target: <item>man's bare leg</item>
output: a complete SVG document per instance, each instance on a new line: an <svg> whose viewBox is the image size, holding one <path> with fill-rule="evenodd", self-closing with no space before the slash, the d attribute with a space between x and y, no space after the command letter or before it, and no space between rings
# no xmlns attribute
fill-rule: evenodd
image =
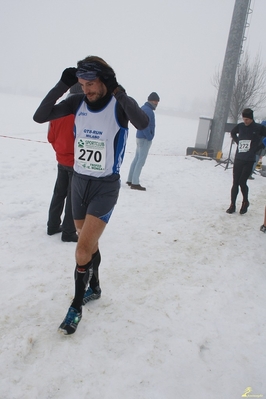
<svg viewBox="0 0 266 399"><path fill-rule="evenodd" d="M87 215L85 220L75 220L75 224L79 237L76 249L76 261L78 265L83 265L87 263L92 259L92 255L97 251L98 247L98 241L104 230L106 226L106 223L96 217L91 215Z"/></svg>
<svg viewBox="0 0 266 399"><path fill-rule="evenodd" d="M72 303L64 320L61 324L59 328L60 331L67 335L74 333L82 317L82 309L83 299L86 288L90 281L93 275L93 263L92 256L98 249L98 241L105 228L106 223L99 219L91 215L87 215L85 220L74 221L78 232L79 237L76 249L76 262L77 262L75 270L75 295ZM70 324L68 318L72 319Z"/></svg>

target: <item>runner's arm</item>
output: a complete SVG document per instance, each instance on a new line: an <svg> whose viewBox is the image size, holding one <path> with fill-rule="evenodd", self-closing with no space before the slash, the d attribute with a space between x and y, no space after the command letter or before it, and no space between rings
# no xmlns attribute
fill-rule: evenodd
<svg viewBox="0 0 266 399"><path fill-rule="evenodd" d="M145 112L140 108L135 100L127 95L124 91L117 91L115 95L115 97L127 118L133 125L136 129L142 130L144 129L148 126L149 122L149 118ZM125 121L119 119L119 121L123 126L125 125Z"/></svg>
<svg viewBox="0 0 266 399"><path fill-rule="evenodd" d="M56 105L57 100L63 96L70 88L60 80L49 92L43 100L37 109L33 117L33 120L38 123L44 123L49 121L55 119L74 113L70 102L64 100L57 104Z"/></svg>
<svg viewBox="0 0 266 399"><path fill-rule="evenodd" d="M231 137L236 144L238 144L239 140L238 135L237 135L239 132L239 125L237 125L232 129L231 133Z"/></svg>

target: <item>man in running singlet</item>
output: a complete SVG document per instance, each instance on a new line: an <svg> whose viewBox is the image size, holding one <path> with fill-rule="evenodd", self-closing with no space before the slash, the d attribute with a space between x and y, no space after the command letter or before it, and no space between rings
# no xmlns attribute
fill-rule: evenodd
<svg viewBox="0 0 266 399"><path fill-rule="evenodd" d="M101 58L96 56L90 56L77 63L77 68L71 67L64 70L60 80L49 92L36 111L33 118L39 124L71 114L75 115L74 171L72 181L72 204L74 221L79 236L75 254L76 261L75 274L75 293L73 301L64 319L59 328L60 331L67 335L74 333L82 317L82 305L93 299L98 299L101 295L99 280L99 267L101 259L98 241L108 222L118 198L120 187L120 167L122 163L125 151L129 120L138 129L145 129L149 123L149 118L140 108L135 100L127 95L123 87L118 84L115 73L111 67ZM58 103L56 102L72 86L79 81L84 93L70 96Z"/></svg>

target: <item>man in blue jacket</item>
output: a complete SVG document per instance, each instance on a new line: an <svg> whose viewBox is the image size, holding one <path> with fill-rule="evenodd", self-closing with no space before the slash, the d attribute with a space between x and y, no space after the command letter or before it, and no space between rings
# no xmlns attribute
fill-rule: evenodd
<svg viewBox="0 0 266 399"><path fill-rule="evenodd" d="M149 116L149 125L143 130L137 130L136 137L136 142L137 146L135 156L132 162L129 172L127 183L131 188L135 190L146 191L146 188L140 185L139 180L140 174L142 169L144 165L155 134L155 118L154 111L156 108L160 99L156 92L152 92L148 97L148 101L140 108Z"/></svg>

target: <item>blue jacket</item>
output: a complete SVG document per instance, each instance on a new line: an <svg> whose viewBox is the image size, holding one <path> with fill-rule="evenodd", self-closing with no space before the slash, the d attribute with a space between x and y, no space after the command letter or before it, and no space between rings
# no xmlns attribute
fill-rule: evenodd
<svg viewBox="0 0 266 399"><path fill-rule="evenodd" d="M149 124L145 129L141 130L137 130L136 135L137 138L144 138L148 140L148 141L152 141L154 137L155 133L155 121L154 108L152 104L148 102L147 102L140 108L148 115L149 119Z"/></svg>

